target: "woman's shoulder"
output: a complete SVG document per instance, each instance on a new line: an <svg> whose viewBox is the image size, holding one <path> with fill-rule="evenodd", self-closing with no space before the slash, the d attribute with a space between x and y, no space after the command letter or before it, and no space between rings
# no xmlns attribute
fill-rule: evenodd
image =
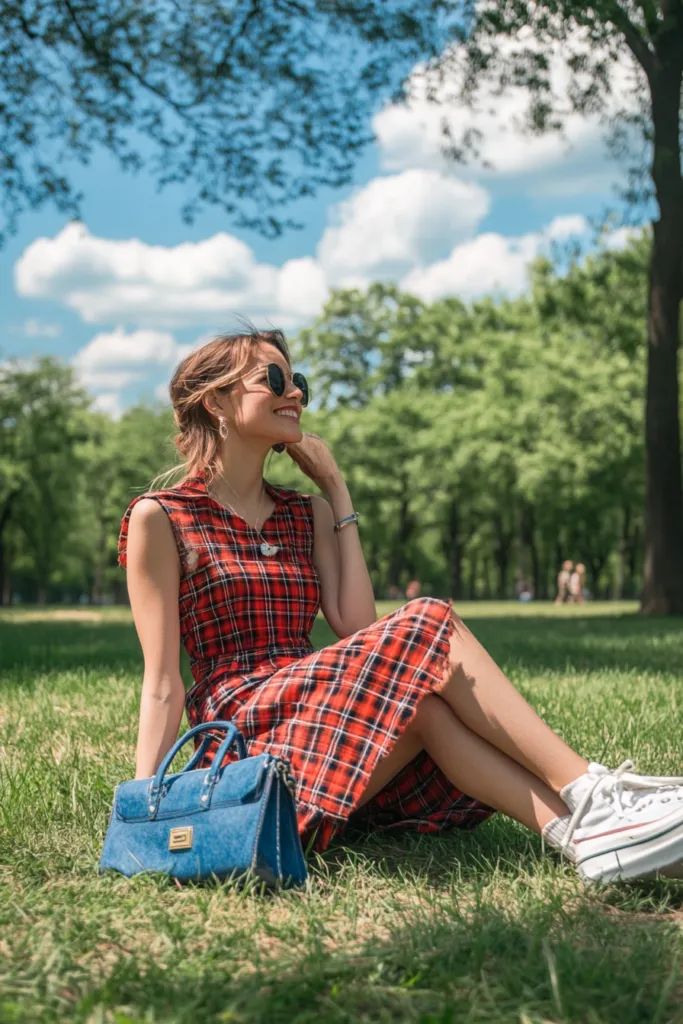
<svg viewBox="0 0 683 1024"><path fill-rule="evenodd" d="M146 521L149 526L154 528L154 522L161 517L168 518L175 534L179 530L192 526L201 495L196 489L188 485L188 481L182 481L172 487L148 490L133 497L129 502L123 513L118 540L118 563L126 566L126 554L130 523L134 512L136 520Z"/></svg>
<svg viewBox="0 0 683 1024"><path fill-rule="evenodd" d="M124 517L129 515L136 506L143 502L148 509L152 509L154 504L165 508L174 508L181 509L188 508L196 504L198 499L201 495L192 487L188 487L184 481L172 487L150 489L138 494L131 498L124 512Z"/></svg>
<svg viewBox="0 0 683 1024"><path fill-rule="evenodd" d="M280 484L276 484L271 481L265 481L269 487L285 500L294 500L307 497L295 488Z"/></svg>

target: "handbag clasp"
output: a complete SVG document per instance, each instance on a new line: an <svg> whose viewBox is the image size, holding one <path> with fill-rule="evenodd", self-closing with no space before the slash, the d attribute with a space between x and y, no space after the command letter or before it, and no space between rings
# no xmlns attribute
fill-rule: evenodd
<svg viewBox="0 0 683 1024"><path fill-rule="evenodd" d="M169 850L175 850L188 849L192 847L193 837L193 826L181 827L171 828L169 836Z"/></svg>

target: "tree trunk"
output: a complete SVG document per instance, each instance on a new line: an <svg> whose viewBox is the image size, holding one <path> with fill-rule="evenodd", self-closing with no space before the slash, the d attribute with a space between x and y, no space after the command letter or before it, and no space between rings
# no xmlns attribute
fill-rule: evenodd
<svg viewBox="0 0 683 1024"><path fill-rule="evenodd" d="M476 585L478 561L476 555L472 555L469 561L469 568L467 590L467 599L471 601L476 599Z"/></svg>
<svg viewBox="0 0 683 1024"><path fill-rule="evenodd" d="M492 595L491 582L490 559L487 555L483 563L483 596L485 600L490 600Z"/></svg>
<svg viewBox="0 0 683 1024"><path fill-rule="evenodd" d="M494 555L495 560L498 571L498 592L497 596L503 599L507 598L507 588L508 572L510 556L510 548L512 537L512 532L504 529L502 520L500 516L496 516L494 520L495 532Z"/></svg>
<svg viewBox="0 0 683 1024"><path fill-rule="evenodd" d="M595 598L601 597L598 584L600 576L607 560L608 555L604 553L600 553L595 556L587 559L589 567L592 587L592 593Z"/></svg>
<svg viewBox="0 0 683 1024"><path fill-rule="evenodd" d="M638 568L641 561L641 541L642 539L640 527L636 524L630 539L627 558L628 572L627 584L625 590L626 595L630 597L635 597L639 596L640 587L636 587L636 581L638 577Z"/></svg>
<svg viewBox="0 0 683 1024"><path fill-rule="evenodd" d="M406 546L410 539L413 528L412 518L410 514L407 483L404 479L399 508L399 520L397 534L390 560L388 575L388 586L399 586L402 572L405 564Z"/></svg>
<svg viewBox="0 0 683 1024"><path fill-rule="evenodd" d="M0 605L4 604L6 591L5 582L6 569L5 564L5 551L4 534L10 518L11 510L13 503L19 492L15 491L8 496L0 514Z"/></svg>
<svg viewBox="0 0 683 1024"><path fill-rule="evenodd" d="M534 597L539 597L540 583L540 569L539 556L535 534L535 521L534 510L532 506L525 503L519 506L519 533L520 555L519 569L526 583L532 585Z"/></svg>
<svg viewBox="0 0 683 1024"><path fill-rule="evenodd" d="M626 570L626 557L629 541L631 512L630 508L627 504L623 510L622 528L619 541L617 555L615 579L613 596L615 600L622 600L624 593L624 589Z"/></svg>
<svg viewBox="0 0 683 1024"><path fill-rule="evenodd" d="M683 182L680 165L680 102L683 71L683 38L677 38L678 29L674 25L672 31L662 31L658 40L657 57L649 74L654 134L652 171L660 217L653 225L653 243L649 275L647 379L645 429L646 435L646 475L644 585L642 612L646 614L683 614L683 490L681 474L678 368L680 305L683 295Z"/></svg>
<svg viewBox="0 0 683 1024"><path fill-rule="evenodd" d="M449 514L447 527L449 558L450 584L450 592L453 600L462 600L462 566L463 548L461 540L461 528L459 506L456 499L451 499L449 506Z"/></svg>
<svg viewBox="0 0 683 1024"><path fill-rule="evenodd" d="M5 570L1 585L0 604L9 606L12 604L13 590L13 584L11 570Z"/></svg>

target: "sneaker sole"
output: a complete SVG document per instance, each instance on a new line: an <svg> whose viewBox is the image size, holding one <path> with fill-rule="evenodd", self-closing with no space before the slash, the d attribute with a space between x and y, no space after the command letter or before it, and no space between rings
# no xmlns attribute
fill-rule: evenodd
<svg viewBox="0 0 683 1024"><path fill-rule="evenodd" d="M634 843L598 854L576 863L577 870L583 879L590 882L606 882L636 878L653 878L659 875L671 878L683 878L683 822L680 821L658 836L648 838L639 843Z"/></svg>

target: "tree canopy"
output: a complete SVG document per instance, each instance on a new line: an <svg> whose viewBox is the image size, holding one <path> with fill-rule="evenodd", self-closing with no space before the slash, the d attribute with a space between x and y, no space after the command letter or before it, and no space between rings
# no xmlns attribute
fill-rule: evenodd
<svg viewBox="0 0 683 1024"><path fill-rule="evenodd" d="M455 597L510 597L522 581L540 597L551 595L559 562L565 558L584 560L594 595L639 595L643 581L643 402L646 341L642 330L648 243L646 236L623 252L605 251L576 264L565 274L547 260L536 263L530 296L513 301L464 303L451 299L427 303L385 284L334 293L314 324L291 341L294 360L309 373L316 400L306 411L303 428L319 433L330 444L362 517L362 543L378 597L419 575L427 592ZM126 505L174 461L172 412L166 406L132 407L117 421L91 409L65 366L45 359L37 366L9 365L2 374L0 449L0 550L5 550L2 591L6 600L76 599L84 592L92 601L124 599L124 576L116 564L116 539ZM267 461L266 478L308 493L315 486L284 453Z"/></svg>
<svg viewBox="0 0 683 1024"><path fill-rule="evenodd" d="M88 161L95 150L106 149L129 171L146 165L161 186L178 181L185 184L184 218L191 219L203 205L219 205L239 227L251 227L271 237L294 223L284 209L294 199L313 194L321 185L338 186L349 181L358 151L371 140L370 115L381 97L395 92L414 61L438 52L449 32L443 4L425 0L366 0L344 5L323 0L123 0L111 5L93 0L0 0L0 210L0 245L23 211L51 203L77 217L81 198L70 181L69 160Z"/></svg>

